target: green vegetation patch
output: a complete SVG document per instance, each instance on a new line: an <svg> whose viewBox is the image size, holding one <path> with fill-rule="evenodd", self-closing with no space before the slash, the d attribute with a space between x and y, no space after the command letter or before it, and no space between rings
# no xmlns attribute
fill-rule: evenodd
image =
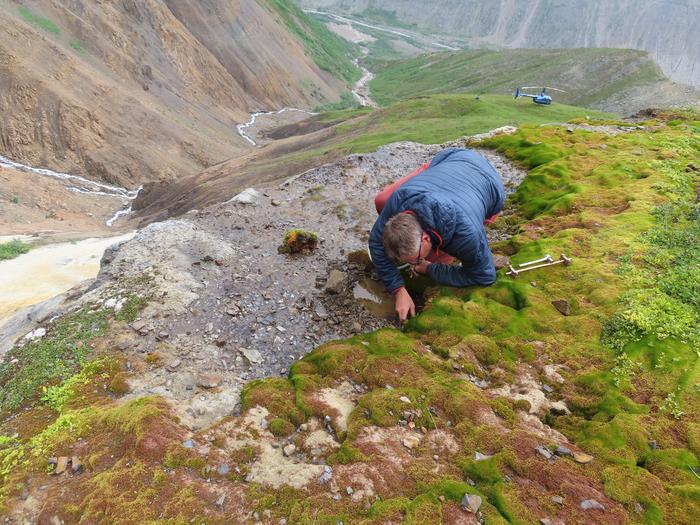
<svg viewBox="0 0 700 525"><path fill-rule="evenodd" d="M473 50L433 53L389 63L379 68L370 84L372 96L381 106L412 97L442 93L513 94L517 86L539 86L532 93L539 92L541 79L550 79L547 84L563 90L567 93L551 92L556 103L590 106L599 105L612 96L632 87L649 86L665 78L658 67L645 51L617 49L516 49L499 51ZM609 72L613 67L616 71L616 79L611 82ZM517 103L535 105L528 99L520 99Z"/></svg>
<svg viewBox="0 0 700 525"><path fill-rule="evenodd" d="M60 35L60 29L56 24L49 19L36 14L29 10L27 7L21 6L19 9L19 13L24 20L37 27L56 35Z"/></svg>
<svg viewBox="0 0 700 525"><path fill-rule="evenodd" d="M351 48L347 42L327 29L324 25L307 15L291 1L281 0L259 0L261 4L278 15L288 30L301 41L306 53L316 64L319 68L350 84L360 78L360 71L355 67L350 58Z"/></svg>
<svg viewBox="0 0 700 525"><path fill-rule="evenodd" d="M0 243L0 261L12 259L20 255L27 253L31 249L31 245L25 243L18 239L17 239L4 243Z"/></svg>

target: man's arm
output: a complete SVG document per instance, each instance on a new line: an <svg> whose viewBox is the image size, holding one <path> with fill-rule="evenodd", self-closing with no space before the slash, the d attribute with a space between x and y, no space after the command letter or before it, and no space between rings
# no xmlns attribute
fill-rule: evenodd
<svg viewBox="0 0 700 525"><path fill-rule="evenodd" d="M453 241L454 247L451 251L453 255L462 261L462 266L453 266L437 263L427 266L427 274L436 282L443 285L458 287L462 287L474 285L487 286L496 281L496 271L492 259L487 238L482 227L476 236L470 234L468 226L464 225L455 234Z"/></svg>

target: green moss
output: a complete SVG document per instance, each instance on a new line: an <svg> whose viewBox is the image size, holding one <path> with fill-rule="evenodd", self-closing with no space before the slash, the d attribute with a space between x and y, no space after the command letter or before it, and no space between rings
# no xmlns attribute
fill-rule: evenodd
<svg viewBox="0 0 700 525"><path fill-rule="evenodd" d="M10 359L0 364L0 412L17 409L24 401L36 398L42 387L54 382L66 379L76 370L91 351L89 344L91 340L103 334L107 326L108 314L105 310L91 311L86 308L67 316L56 322L44 337L12 350L10 354Z"/></svg>
<svg viewBox="0 0 700 525"><path fill-rule="evenodd" d="M27 253L31 249L30 245L21 241L21 240L16 239L11 241L3 243L0 243L0 261L7 260L14 258L18 256Z"/></svg>
<svg viewBox="0 0 700 525"><path fill-rule="evenodd" d="M269 424L269 429L272 434L279 437L291 435L295 430L294 425L289 421L285 419L279 418L273 418Z"/></svg>

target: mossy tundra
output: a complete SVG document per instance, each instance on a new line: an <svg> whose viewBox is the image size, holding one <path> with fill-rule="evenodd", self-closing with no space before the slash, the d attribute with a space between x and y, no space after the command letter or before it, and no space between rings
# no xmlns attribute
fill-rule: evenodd
<svg viewBox="0 0 700 525"><path fill-rule="evenodd" d="M73 377L41 378L33 388L47 387L42 400L22 389L2 402L15 414L0 426L0 499L5 512L20 506L23 491L58 482L47 473L46 456L79 455L86 460L83 475L62 478L60 496L47 501L41 518L57 516L66 523L300 523L305 524L476 523L458 504L466 492L481 496L484 523L536 523L545 518L572 523L700 523L700 202L700 115L691 111L658 112L638 125L620 121L598 131L569 125L525 126L513 135L490 138L482 145L498 150L531 171L512 199L518 234L492 247L516 263L565 252L574 263L528 272L513 280L501 271L495 285L487 288L428 288L425 310L402 330L387 329L325 344L294 364L288 376L250 382L242 397L242 414L191 435L169 415L168 409L157 397L123 400L109 386L124 369L109 351L110 329L119 320L98 316L79 337L83 348L96 342L102 359L95 364L81 358ZM258 482L259 463L288 442L304 447L299 427L321 420L338 443L323 459L331 468L335 490L317 480L323 468L309 463L312 478L296 485L283 478ZM548 386L545 404L504 394L513 384L524 390L532 384ZM352 384L352 408L346 415L328 404L329 393L340 391ZM544 457L558 445L593 456L593 461ZM583 510L581 500L595 499L605 510ZM570 315L564 315L551 304L556 300L568 301ZM231 471L216 471L221 460L229 462ZM264 415L268 429L252 423ZM79 339L61 341L60 352ZM567 409L546 408L561 400ZM303 468L303 457L292 468Z"/></svg>

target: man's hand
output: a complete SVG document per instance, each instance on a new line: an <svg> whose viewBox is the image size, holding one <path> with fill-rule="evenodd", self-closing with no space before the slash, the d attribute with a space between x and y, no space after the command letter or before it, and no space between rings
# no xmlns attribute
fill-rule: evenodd
<svg viewBox="0 0 700 525"><path fill-rule="evenodd" d="M421 274L427 274L427 270L428 266L432 263L426 260L424 260L417 264L412 266L412 268L416 273Z"/></svg>
<svg viewBox="0 0 700 525"><path fill-rule="evenodd" d="M410 295L405 288L400 288L399 290L395 295L395 309L401 322L405 322L407 318L415 316L415 305Z"/></svg>

